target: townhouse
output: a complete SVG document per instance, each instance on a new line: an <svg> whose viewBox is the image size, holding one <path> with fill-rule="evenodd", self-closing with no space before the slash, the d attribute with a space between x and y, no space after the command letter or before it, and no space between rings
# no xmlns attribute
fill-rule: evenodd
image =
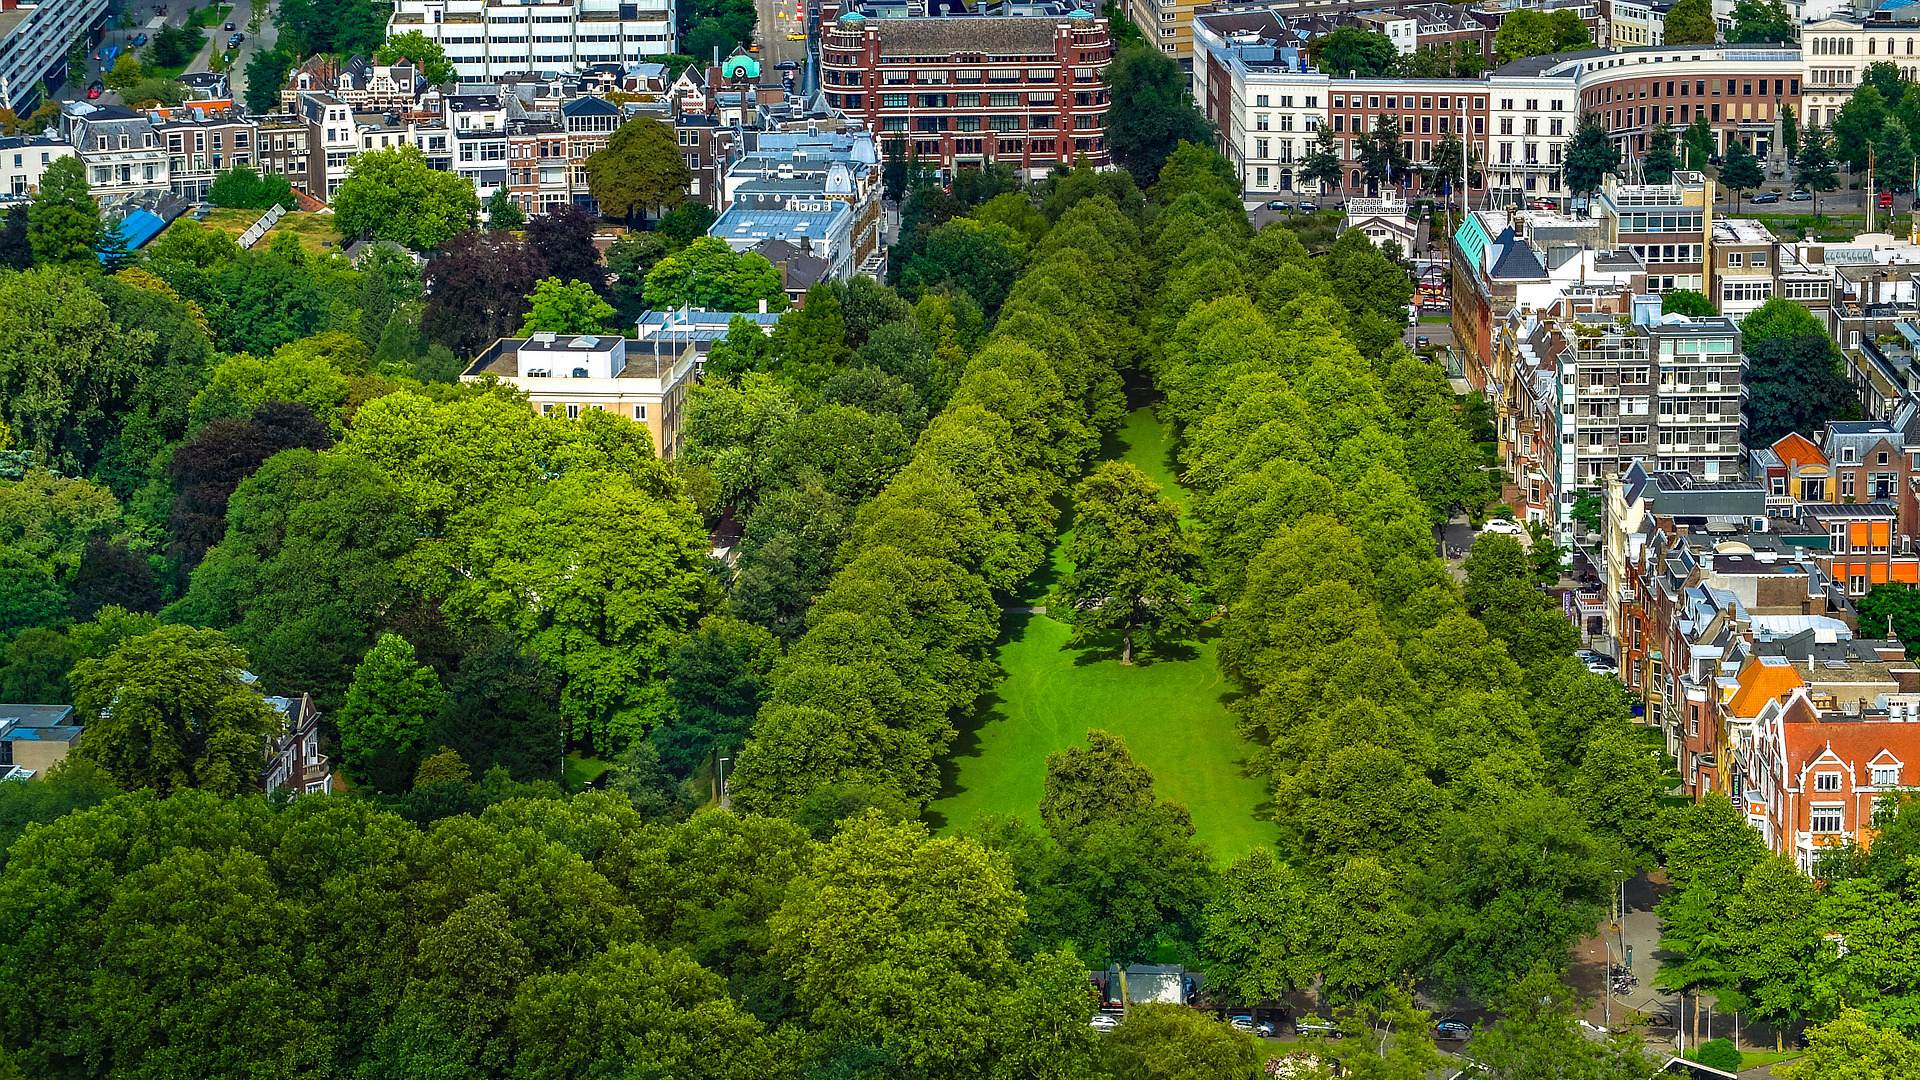
<svg viewBox="0 0 1920 1080"><path fill-rule="evenodd" d="M93 196L107 209L130 200L156 198L171 191L169 160L165 143L159 138L148 115L119 106L75 101L63 107L58 128L61 138L74 148L87 170L87 177Z"/></svg>
<svg viewBox="0 0 1920 1080"><path fill-rule="evenodd" d="M1803 688L1790 691L1783 700L1770 701L1739 746L1736 801L1772 851L1792 858L1801 871L1812 874L1821 855L1850 843L1868 849L1875 835L1875 815L1886 801L1920 783L1920 714L1915 705L1920 673L1909 667L1902 670L1903 692L1881 708L1853 713L1818 708Z"/></svg>
<svg viewBox="0 0 1920 1080"><path fill-rule="evenodd" d="M71 144L53 136L41 135L0 137L0 195L17 198L29 196L37 191L46 170L55 160L74 155L75 151Z"/></svg>
<svg viewBox="0 0 1920 1080"><path fill-rule="evenodd" d="M235 167L256 165L257 125L240 110L231 108L217 110L179 108L156 114L151 127L166 153L168 183L173 194L188 201L202 200L218 174Z"/></svg>

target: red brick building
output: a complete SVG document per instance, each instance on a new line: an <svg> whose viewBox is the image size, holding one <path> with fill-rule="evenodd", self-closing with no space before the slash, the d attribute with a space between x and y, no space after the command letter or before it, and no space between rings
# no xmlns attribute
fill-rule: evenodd
<svg viewBox="0 0 1920 1080"><path fill-rule="evenodd" d="M955 168L1001 162L1035 178L1082 157L1095 166L1110 163L1104 134L1108 97L1102 78L1114 50L1106 20L1082 10L1059 16L985 16L965 14L906 18L869 18L856 10L823 17L820 49L823 87L829 105L863 119L885 144L905 139L918 155L950 175Z"/></svg>

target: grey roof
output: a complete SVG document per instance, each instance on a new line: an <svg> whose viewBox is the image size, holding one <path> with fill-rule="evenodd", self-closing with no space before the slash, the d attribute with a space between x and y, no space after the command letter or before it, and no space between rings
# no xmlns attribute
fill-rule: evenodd
<svg viewBox="0 0 1920 1080"><path fill-rule="evenodd" d="M879 19L866 22L880 35L883 49L892 46L906 47L918 55L936 55L966 52L970 53L1054 55L1056 17L1001 17L943 16L899 19Z"/></svg>
<svg viewBox="0 0 1920 1080"><path fill-rule="evenodd" d="M1582 58L1612 55L1613 51L1604 49L1591 49L1529 57L1512 62L1494 70L1491 74L1506 76L1535 76L1543 74L1565 61Z"/></svg>
<svg viewBox="0 0 1920 1080"><path fill-rule="evenodd" d="M1496 241L1500 252L1488 275L1494 279L1538 279L1546 276L1546 268L1530 246L1515 237L1509 228Z"/></svg>
<svg viewBox="0 0 1920 1080"><path fill-rule="evenodd" d="M586 96L573 99L561 105L561 113L566 117L589 116L618 116L622 112L618 106L597 96Z"/></svg>

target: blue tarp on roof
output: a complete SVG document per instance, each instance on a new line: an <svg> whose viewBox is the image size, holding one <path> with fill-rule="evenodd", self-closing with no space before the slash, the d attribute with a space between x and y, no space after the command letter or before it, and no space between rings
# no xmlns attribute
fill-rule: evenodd
<svg viewBox="0 0 1920 1080"><path fill-rule="evenodd" d="M123 254L130 254L152 240L166 225L166 221L158 215L143 209L132 210L116 224L110 232L111 250ZM104 263L108 257L105 252L98 255Z"/></svg>

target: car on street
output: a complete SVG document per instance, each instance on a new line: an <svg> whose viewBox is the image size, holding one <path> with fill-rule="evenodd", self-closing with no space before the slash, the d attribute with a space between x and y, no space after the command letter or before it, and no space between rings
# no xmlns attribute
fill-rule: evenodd
<svg viewBox="0 0 1920 1080"><path fill-rule="evenodd" d="M1100 1032L1109 1032L1118 1027L1120 1022L1119 1018L1109 1013L1101 1012L1093 1015L1089 1022L1093 1029Z"/></svg>
<svg viewBox="0 0 1920 1080"><path fill-rule="evenodd" d="M1330 1020L1314 1016L1303 1016L1295 1021L1294 1027L1297 1034L1304 1037L1342 1038L1345 1033Z"/></svg>
<svg viewBox="0 0 1920 1080"><path fill-rule="evenodd" d="M1430 338L1426 335L1417 335L1415 342L1417 348L1425 348L1431 345Z"/></svg>
<svg viewBox="0 0 1920 1080"><path fill-rule="evenodd" d="M235 32L229 38L227 44L229 49L236 48L245 40L243 33Z"/></svg>
<svg viewBox="0 0 1920 1080"><path fill-rule="evenodd" d="M235 23L230 21L225 23L223 29L226 31L231 32L236 29Z"/></svg>
<svg viewBox="0 0 1920 1080"><path fill-rule="evenodd" d="M147 44L148 38L144 32L136 34L131 40L131 44L136 47L140 47Z"/></svg>
<svg viewBox="0 0 1920 1080"><path fill-rule="evenodd" d="M1777 203L1781 200L1780 194L1776 192L1759 192L1752 196L1748 201L1752 204L1757 205Z"/></svg>
<svg viewBox="0 0 1920 1080"><path fill-rule="evenodd" d="M1543 199L1537 199L1529 202L1528 207L1533 210L1550 211L1557 209L1556 205L1552 201Z"/></svg>
<svg viewBox="0 0 1920 1080"><path fill-rule="evenodd" d="M1585 668L1591 673L1605 675L1613 674L1617 669L1617 665L1610 658L1602 656L1596 656L1583 661Z"/></svg>
<svg viewBox="0 0 1920 1080"><path fill-rule="evenodd" d="M1434 1024L1433 1033L1436 1039L1447 1041L1465 1041L1471 1037L1472 1029L1470 1025L1463 1021L1448 1016L1439 1020Z"/></svg>
<svg viewBox="0 0 1920 1080"><path fill-rule="evenodd" d="M1255 1029L1254 1021L1252 1015L1238 1014L1227 1017L1229 1025L1235 1029L1251 1034Z"/></svg>
<svg viewBox="0 0 1920 1080"><path fill-rule="evenodd" d="M1878 194L1876 202L1879 209L1886 210L1892 209L1893 205L1893 196L1891 191L1883 191Z"/></svg>
<svg viewBox="0 0 1920 1080"><path fill-rule="evenodd" d="M1291 204L1283 200L1269 200L1265 205L1265 210L1284 211L1291 209Z"/></svg>
<svg viewBox="0 0 1920 1080"><path fill-rule="evenodd" d="M1313 212L1318 210L1317 204L1311 200L1300 200L1297 204L1298 209L1308 212Z"/></svg>
<svg viewBox="0 0 1920 1080"><path fill-rule="evenodd" d="M97 81L90 84L86 91L86 97L90 100L95 100L101 97L104 91L103 84Z"/></svg>
<svg viewBox="0 0 1920 1080"><path fill-rule="evenodd" d="M1484 534L1491 534L1518 537L1524 535L1526 531L1518 522L1508 518L1495 518L1485 522L1480 531Z"/></svg>
<svg viewBox="0 0 1920 1080"><path fill-rule="evenodd" d="M1813 197L1811 192L1803 190L1795 190L1787 196L1788 201L1795 202L1811 201Z"/></svg>

